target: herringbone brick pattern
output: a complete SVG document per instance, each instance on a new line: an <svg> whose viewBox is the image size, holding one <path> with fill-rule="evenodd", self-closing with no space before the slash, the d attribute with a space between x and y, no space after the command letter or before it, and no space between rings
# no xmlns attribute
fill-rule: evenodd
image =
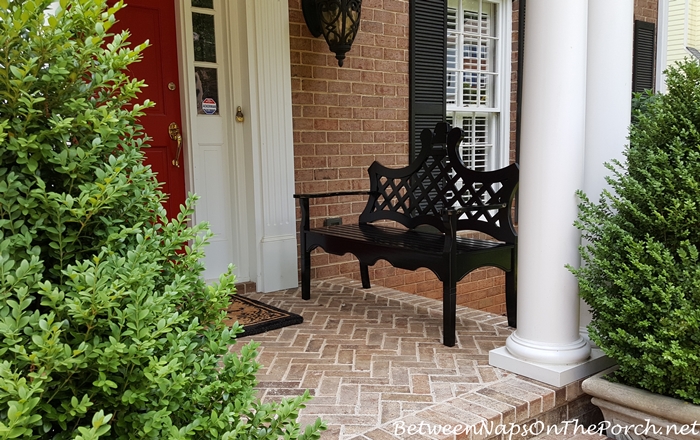
<svg viewBox="0 0 700 440"><path fill-rule="evenodd" d="M360 282L342 278L312 283L312 300L303 301L297 288L266 294L255 293L246 295L303 316L305 323L241 339L261 342L258 361L263 365L258 374L260 396L264 401L302 394L307 388L314 397L299 416L304 425L320 417L329 425L321 439L472 438L505 438L509 436L490 434L448 435L429 433L429 427L481 423L505 424L538 421L552 425L590 411L589 402L577 403L582 396L579 382L564 388L556 388L518 376L488 365L488 351L504 344L512 329L508 328L504 317L459 306L457 316L457 343L455 347L442 346L442 302L384 288L361 289Z"/></svg>

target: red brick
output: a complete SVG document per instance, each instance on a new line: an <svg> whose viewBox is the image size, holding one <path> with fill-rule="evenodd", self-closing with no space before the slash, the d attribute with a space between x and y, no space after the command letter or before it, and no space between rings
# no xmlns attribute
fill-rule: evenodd
<svg viewBox="0 0 700 440"><path fill-rule="evenodd" d="M375 63L375 68L380 71L387 72L397 72L397 64L395 61L377 60Z"/></svg>
<svg viewBox="0 0 700 440"><path fill-rule="evenodd" d="M351 69L346 66L338 70L338 79L345 81L359 81L361 78L361 71Z"/></svg>
<svg viewBox="0 0 700 440"><path fill-rule="evenodd" d="M382 107L383 105L383 98L381 97L369 96L363 96L362 99L362 106L365 107Z"/></svg>
<svg viewBox="0 0 700 440"><path fill-rule="evenodd" d="M335 132L327 132L327 138L328 142L338 143L342 143L343 144L347 142L348 138L348 136L346 132L342 131L339 131Z"/></svg>
<svg viewBox="0 0 700 440"><path fill-rule="evenodd" d="M398 12L405 12L407 8L408 4L406 1L398 0L383 0L383 5L384 9L391 11Z"/></svg>
<svg viewBox="0 0 700 440"><path fill-rule="evenodd" d="M397 46L397 37L392 36L380 35L375 35L375 44L380 47L391 48L396 48Z"/></svg>
<svg viewBox="0 0 700 440"><path fill-rule="evenodd" d="M302 167L308 169L325 168L328 166L326 157L310 156L312 157L302 157Z"/></svg>
<svg viewBox="0 0 700 440"><path fill-rule="evenodd" d="M384 107L392 109L404 109L408 108L408 98L398 97L385 97L384 100Z"/></svg>
<svg viewBox="0 0 700 440"><path fill-rule="evenodd" d="M338 130L339 123L337 119L314 119L314 130L329 130L333 131Z"/></svg>
<svg viewBox="0 0 700 440"><path fill-rule="evenodd" d="M327 192L328 187L327 182L320 182L306 182L302 184L302 191L306 193ZM310 215L314 217L322 215L326 215L327 211L326 206L322 205L315 205L310 207Z"/></svg>
<svg viewBox="0 0 700 440"><path fill-rule="evenodd" d="M361 57L380 59L384 59L384 51L382 48L371 46L361 46Z"/></svg>
<svg viewBox="0 0 700 440"><path fill-rule="evenodd" d="M386 130L391 131L407 131L408 129L408 121L387 121L385 127Z"/></svg>
<svg viewBox="0 0 700 440"><path fill-rule="evenodd" d="M352 159L352 165L354 166L366 168L376 159L372 156L353 156Z"/></svg>
<svg viewBox="0 0 700 440"><path fill-rule="evenodd" d="M387 24L383 26L383 34L393 36L399 37L403 37L407 36L407 27L402 25L393 25Z"/></svg>
<svg viewBox="0 0 700 440"><path fill-rule="evenodd" d="M351 93L352 89L352 84L349 82L343 82L333 81L328 83L328 93L341 93L346 94Z"/></svg>
<svg viewBox="0 0 700 440"><path fill-rule="evenodd" d="M376 10L373 17L374 21L378 21L387 24L396 24L396 13L384 10Z"/></svg>
<svg viewBox="0 0 700 440"><path fill-rule="evenodd" d="M374 93L374 86L371 84L363 83L359 82L357 83L353 83L352 88L352 92L357 95L373 95Z"/></svg>
<svg viewBox="0 0 700 440"><path fill-rule="evenodd" d="M301 134L302 142L305 143L321 143L326 142L326 137L325 133L319 132L304 132Z"/></svg>
<svg viewBox="0 0 700 440"><path fill-rule="evenodd" d="M327 278L340 275L339 267L336 264L331 266L324 266L316 268L316 278Z"/></svg>
<svg viewBox="0 0 700 440"><path fill-rule="evenodd" d="M328 182L328 191L348 191L353 189L352 181L344 180L333 180ZM340 205L334 204L336 205L329 205L329 210L336 207L341 206L346 206L348 205Z"/></svg>
<svg viewBox="0 0 700 440"><path fill-rule="evenodd" d="M368 155L376 156L377 155L381 155L385 153L383 144L379 143L374 143L370 144L363 144L363 154Z"/></svg>
<svg viewBox="0 0 700 440"><path fill-rule="evenodd" d="M303 51L310 51L312 46L310 39L306 38L290 38L290 47L292 51L296 50Z"/></svg>
<svg viewBox="0 0 700 440"><path fill-rule="evenodd" d="M307 79L302 79L302 90L306 91L321 92L328 92L328 81L323 80Z"/></svg>
<svg viewBox="0 0 700 440"><path fill-rule="evenodd" d="M397 118L397 114L395 109L383 108L385 109L377 109L374 111L376 119L389 120L396 120Z"/></svg>
<svg viewBox="0 0 700 440"><path fill-rule="evenodd" d="M403 61L404 61L407 52L402 49L388 49L388 48L384 50L384 59L388 60Z"/></svg>
<svg viewBox="0 0 700 440"><path fill-rule="evenodd" d="M368 142L372 142L374 141L373 132L368 132L356 131L351 133L351 142L356 143Z"/></svg>
<svg viewBox="0 0 700 440"><path fill-rule="evenodd" d="M324 106L315 106L309 105L307 106L303 106L302 112L304 117L310 118L321 117L328 117L328 107Z"/></svg>
<svg viewBox="0 0 700 440"><path fill-rule="evenodd" d="M351 68L355 69L368 70L374 70L374 65L375 61L374 59L354 58L351 61Z"/></svg>
<svg viewBox="0 0 700 440"><path fill-rule="evenodd" d="M300 63L305 65L318 66L328 66L328 55L324 54L308 52L300 52L301 59Z"/></svg>
<svg viewBox="0 0 700 440"><path fill-rule="evenodd" d="M395 133L393 132L379 131L380 132L376 132L374 138L375 138L375 142L389 142L393 143L395 141L396 137ZM387 152L391 152L393 151L388 151L385 145L385 151Z"/></svg>
<svg viewBox="0 0 700 440"><path fill-rule="evenodd" d="M362 125L362 121L356 120L350 119L352 120L340 120L339 123L339 129L343 131L350 132L355 132L359 130L361 130Z"/></svg>
<svg viewBox="0 0 700 440"><path fill-rule="evenodd" d="M294 173L296 182L307 181L309 181L313 179L313 170L296 169Z"/></svg>
<svg viewBox="0 0 700 440"><path fill-rule="evenodd" d="M395 96L396 94L397 87L393 85L387 85L379 84L375 86L375 95L391 96Z"/></svg>
<svg viewBox="0 0 700 440"><path fill-rule="evenodd" d="M380 34L378 35L384 34L384 24L380 22L367 20L362 20L361 27L362 33L369 35L370 34Z"/></svg>
<svg viewBox="0 0 700 440"><path fill-rule="evenodd" d="M380 120L366 120L362 121L362 127L363 131L377 131L384 130L384 121Z"/></svg>
<svg viewBox="0 0 700 440"><path fill-rule="evenodd" d="M313 67L313 78L334 80L338 78L338 69L329 67L322 67Z"/></svg>
<svg viewBox="0 0 700 440"><path fill-rule="evenodd" d="M362 97L361 96L353 95L339 95L339 105L341 106L354 107L358 107L360 106L362 101Z"/></svg>
<svg viewBox="0 0 700 440"><path fill-rule="evenodd" d="M327 105L338 106L338 95L331 93L315 93L314 96L314 104L319 105Z"/></svg>
<svg viewBox="0 0 700 440"><path fill-rule="evenodd" d="M383 0L364 0L363 3L363 9L368 8L377 9L382 8L382 4Z"/></svg>
<svg viewBox="0 0 700 440"><path fill-rule="evenodd" d="M298 131L313 130L313 119L305 119L296 117L293 124L293 129ZM295 116L301 116L301 106L298 113L294 112Z"/></svg>
<svg viewBox="0 0 700 440"><path fill-rule="evenodd" d="M362 71L361 81L367 83L383 83L384 81L384 75L382 72L366 71Z"/></svg>
<svg viewBox="0 0 700 440"><path fill-rule="evenodd" d="M352 117L352 109L345 107L329 107L328 112L329 118L342 119L347 119Z"/></svg>
<svg viewBox="0 0 700 440"><path fill-rule="evenodd" d="M400 73L385 73L384 76L384 83L387 84L408 84L408 79L407 75Z"/></svg>
<svg viewBox="0 0 700 440"><path fill-rule="evenodd" d="M353 118L356 119L374 119L375 117L375 110L371 108L354 108L352 112L353 114Z"/></svg>
<svg viewBox="0 0 700 440"><path fill-rule="evenodd" d="M309 66L300 65L296 64L291 66L291 76L293 77L310 78L312 75L312 68Z"/></svg>
<svg viewBox="0 0 700 440"><path fill-rule="evenodd" d="M365 177L365 173L363 169L359 168L341 168L338 170L340 179L357 179Z"/></svg>
<svg viewBox="0 0 700 440"><path fill-rule="evenodd" d="M300 91L296 92L292 92L292 102L295 104L312 104L314 99L314 94L309 92L305 92Z"/></svg>

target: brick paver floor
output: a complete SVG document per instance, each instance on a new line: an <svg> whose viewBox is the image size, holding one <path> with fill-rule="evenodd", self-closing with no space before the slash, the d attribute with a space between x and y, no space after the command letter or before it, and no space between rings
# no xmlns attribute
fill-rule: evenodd
<svg viewBox="0 0 700 440"><path fill-rule="evenodd" d="M258 361L263 365L258 374L260 396L264 401L297 395L308 389L314 397L301 412L300 419L304 425L320 417L329 425L321 439L357 440L414 439L506 439L503 430L511 426L553 427L565 420L580 420L581 428L574 434L574 424L569 432L556 434L537 431L541 440L565 439L580 440L603 438L595 435L581 434L582 427L598 420L599 413L582 391L578 382L559 389L488 365L488 351L503 344L512 330L507 326L505 317L458 306L456 347L442 346L442 302L381 287L363 290L359 282L343 278L312 282L312 300L302 301L298 289L263 294L253 293L246 295L303 316L305 323L241 339L261 342ZM481 431L465 434L460 426L482 426ZM511 431L514 438L531 438L536 436Z"/></svg>

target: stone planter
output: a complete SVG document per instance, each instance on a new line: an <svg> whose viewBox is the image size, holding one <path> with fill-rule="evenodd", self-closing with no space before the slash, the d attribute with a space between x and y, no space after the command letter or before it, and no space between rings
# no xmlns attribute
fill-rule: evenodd
<svg viewBox="0 0 700 440"><path fill-rule="evenodd" d="M608 437L620 440L639 440L700 439L700 406L628 386L609 382L602 377L612 370L607 370L585 380L582 384L583 391L593 397L591 403L599 407L604 416Z"/></svg>

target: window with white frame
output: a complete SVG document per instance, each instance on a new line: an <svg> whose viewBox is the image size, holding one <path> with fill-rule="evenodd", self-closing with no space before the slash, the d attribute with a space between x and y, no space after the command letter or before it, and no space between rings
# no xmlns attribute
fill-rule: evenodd
<svg viewBox="0 0 700 440"><path fill-rule="evenodd" d="M510 71L508 45L510 41L509 0L447 0L447 19L446 114L448 122L463 129L464 137L461 147L461 154L466 166L476 170L489 170L499 168L508 164L509 87L508 83Z"/></svg>

